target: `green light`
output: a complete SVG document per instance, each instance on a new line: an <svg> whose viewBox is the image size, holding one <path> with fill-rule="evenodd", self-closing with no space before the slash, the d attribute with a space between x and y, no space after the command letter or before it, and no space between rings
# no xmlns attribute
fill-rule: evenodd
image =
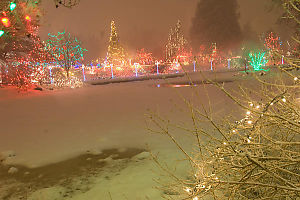
<svg viewBox="0 0 300 200"><path fill-rule="evenodd" d="M4 33L4 31L2 30L0 30L0 38Z"/></svg>
<svg viewBox="0 0 300 200"><path fill-rule="evenodd" d="M10 10L13 11L16 7L16 3L12 2L10 4Z"/></svg>
<svg viewBox="0 0 300 200"><path fill-rule="evenodd" d="M253 67L254 71L269 71L262 68L262 67L266 65L268 62L268 60L263 56L265 56L265 52L259 52L257 53L251 53L249 54L250 60L250 65Z"/></svg>

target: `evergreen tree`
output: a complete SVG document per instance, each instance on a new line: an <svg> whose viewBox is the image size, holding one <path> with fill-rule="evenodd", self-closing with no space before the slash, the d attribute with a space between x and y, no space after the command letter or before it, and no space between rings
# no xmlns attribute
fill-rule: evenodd
<svg viewBox="0 0 300 200"><path fill-rule="evenodd" d="M236 0L203 0L198 3L196 10L195 16L192 21L192 26L190 31L190 35L192 42L193 49L198 52L200 45L204 45L208 47L213 43L217 43L217 45L221 50L228 49L234 47L239 44L242 38L242 34L240 26L238 21L239 17L238 11L238 5Z"/></svg>
<svg viewBox="0 0 300 200"><path fill-rule="evenodd" d="M126 62L126 56L124 50L121 45L119 41L119 37L116 28L115 23L113 20L111 23L111 31L110 36L108 49L107 56L107 61L112 64L117 65L119 65L125 62Z"/></svg>

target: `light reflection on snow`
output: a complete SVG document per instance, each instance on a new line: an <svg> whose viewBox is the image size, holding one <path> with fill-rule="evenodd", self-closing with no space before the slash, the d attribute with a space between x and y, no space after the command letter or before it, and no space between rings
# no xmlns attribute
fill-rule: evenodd
<svg viewBox="0 0 300 200"><path fill-rule="evenodd" d="M198 86L196 84L192 85L186 84L157 84L156 87L161 88L159 87L164 87L179 88L185 87Z"/></svg>

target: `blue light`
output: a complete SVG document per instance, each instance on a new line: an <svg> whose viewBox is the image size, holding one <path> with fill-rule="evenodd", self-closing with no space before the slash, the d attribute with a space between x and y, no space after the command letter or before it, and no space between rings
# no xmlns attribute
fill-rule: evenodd
<svg viewBox="0 0 300 200"><path fill-rule="evenodd" d="M194 60L194 73L196 71L195 64L196 62Z"/></svg>
<svg viewBox="0 0 300 200"><path fill-rule="evenodd" d="M230 64L231 60L229 58L228 60L228 69L230 69Z"/></svg>
<svg viewBox="0 0 300 200"><path fill-rule="evenodd" d="M111 63L111 78L114 78L113 69L113 65Z"/></svg>
<svg viewBox="0 0 300 200"><path fill-rule="evenodd" d="M86 81L85 71L84 66L82 66L83 80Z"/></svg>

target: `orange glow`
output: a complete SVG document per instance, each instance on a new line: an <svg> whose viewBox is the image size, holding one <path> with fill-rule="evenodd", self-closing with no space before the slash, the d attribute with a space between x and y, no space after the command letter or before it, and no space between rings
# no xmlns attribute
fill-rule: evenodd
<svg viewBox="0 0 300 200"><path fill-rule="evenodd" d="M3 17L1 20L3 24L5 27L9 27L10 25L9 19L7 17Z"/></svg>

